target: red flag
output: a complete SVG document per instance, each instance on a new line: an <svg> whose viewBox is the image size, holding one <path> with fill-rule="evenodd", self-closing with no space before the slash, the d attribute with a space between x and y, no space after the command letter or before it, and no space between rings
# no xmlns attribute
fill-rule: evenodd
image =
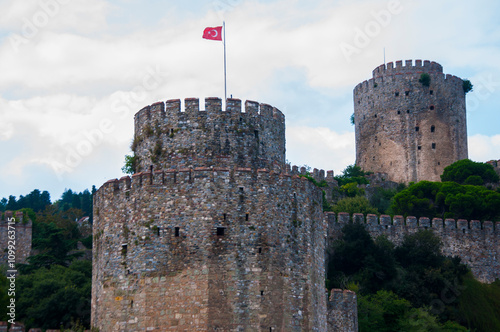
<svg viewBox="0 0 500 332"><path fill-rule="evenodd" d="M213 40L217 40L222 41L222 26L217 26L219 27L209 27L205 28L203 35L203 38L206 39Z"/></svg>

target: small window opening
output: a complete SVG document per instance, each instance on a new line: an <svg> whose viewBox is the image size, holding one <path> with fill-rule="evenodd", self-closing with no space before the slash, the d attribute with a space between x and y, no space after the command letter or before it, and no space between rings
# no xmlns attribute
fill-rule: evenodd
<svg viewBox="0 0 500 332"><path fill-rule="evenodd" d="M410 112L410 110L405 111L407 112L408 115Z"/></svg>
<svg viewBox="0 0 500 332"><path fill-rule="evenodd" d="M262 253L262 247L261 249L259 246L258 251L259 254Z"/></svg>
<svg viewBox="0 0 500 332"><path fill-rule="evenodd" d="M432 149L435 149L436 147L436 143L432 143Z"/></svg>
<svg viewBox="0 0 500 332"><path fill-rule="evenodd" d="M435 127L433 124L431 127L431 132L435 132Z"/></svg>
<svg viewBox="0 0 500 332"><path fill-rule="evenodd" d="M174 233L175 237L179 237L180 235L180 227L175 227L174 229Z"/></svg>
<svg viewBox="0 0 500 332"><path fill-rule="evenodd" d="M256 139L259 139L259 131L258 130L254 130L254 134Z"/></svg>
<svg viewBox="0 0 500 332"><path fill-rule="evenodd" d="M122 255L126 255L127 253L127 244L122 244Z"/></svg>
<svg viewBox="0 0 500 332"><path fill-rule="evenodd" d="M440 162L436 163L439 165L440 165Z"/></svg>
<svg viewBox="0 0 500 332"><path fill-rule="evenodd" d="M431 105L430 108L430 110L434 110L434 105Z"/></svg>
<svg viewBox="0 0 500 332"><path fill-rule="evenodd" d="M240 124L241 122L242 124L243 119L241 116L239 119Z"/></svg>
<svg viewBox="0 0 500 332"><path fill-rule="evenodd" d="M377 114L375 114L374 117L377 118Z"/></svg>
<svg viewBox="0 0 500 332"><path fill-rule="evenodd" d="M170 130L170 135L173 135L174 134L174 130L172 127Z"/></svg>
<svg viewBox="0 0 500 332"><path fill-rule="evenodd" d="M223 220L226 221L227 219L227 215L225 212L223 215Z"/></svg>
<svg viewBox="0 0 500 332"><path fill-rule="evenodd" d="M264 295L264 291L262 290L260 292L262 297Z"/></svg>
<svg viewBox="0 0 500 332"><path fill-rule="evenodd" d="M225 228L223 227L217 227L217 236L224 236L225 232Z"/></svg>
<svg viewBox="0 0 500 332"><path fill-rule="evenodd" d="M428 91L430 92L430 95L433 95L433 90Z"/></svg>
<svg viewBox="0 0 500 332"><path fill-rule="evenodd" d="M421 150L421 146L418 146L417 149L420 150Z"/></svg>
<svg viewBox="0 0 500 332"><path fill-rule="evenodd" d="M160 236L160 228L158 227L156 227L156 232L157 236Z"/></svg>
<svg viewBox="0 0 500 332"><path fill-rule="evenodd" d="M408 96L410 92L411 91L405 91L405 95Z"/></svg>
<svg viewBox="0 0 500 332"><path fill-rule="evenodd" d="M246 213L245 217L245 221L249 221L249 213Z"/></svg>
<svg viewBox="0 0 500 332"><path fill-rule="evenodd" d="M374 157L373 155L372 160L375 161L375 156Z"/></svg>
<svg viewBox="0 0 500 332"><path fill-rule="evenodd" d="M131 300L130 305L131 308L133 308L133 304L134 302L135 301Z"/></svg>
<svg viewBox="0 0 500 332"><path fill-rule="evenodd" d="M398 97L399 96L399 92L395 92L395 96Z"/></svg>
<svg viewBox="0 0 500 332"><path fill-rule="evenodd" d="M419 130L419 126L416 126L415 129L416 132L420 131Z"/></svg>
<svg viewBox="0 0 500 332"><path fill-rule="evenodd" d="M465 233L465 229L462 229L463 233L464 235Z"/></svg>
<svg viewBox="0 0 500 332"><path fill-rule="evenodd" d="M398 109L397 114L401 114L401 110L400 112Z"/></svg>

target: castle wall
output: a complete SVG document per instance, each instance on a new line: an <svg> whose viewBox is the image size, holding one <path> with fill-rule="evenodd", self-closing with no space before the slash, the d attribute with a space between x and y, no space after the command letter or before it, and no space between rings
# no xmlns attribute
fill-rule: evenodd
<svg viewBox="0 0 500 332"><path fill-rule="evenodd" d="M30 256L32 247L32 224L31 220L24 222L23 217L23 213L19 211L14 214L10 211L6 211L0 221L0 261L3 264L7 264L9 256L8 251L9 244L13 244L9 238L9 227L8 221L14 217L16 221L15 225L9 225L15 227L15 263L27 263L27 258Z"/></svg>
<svg viewBox="0 0 500 332"><path fill-rule="evenodd" d="M451 75L444 75L441 65L434 62L416 60L414 66L411 60L406 60L404 67L402 61L397 61L395 66L391 63L377 67L373 72L373 78L357 85L354 90L354 107L356 142L356 164L366 171L381 172L387 173L391 181L409 183L423 180L440 181L440 176L445 167L458 160L467 158L467 139L465 98L462 79ZM431 79L429 88L418 81L421 73L428 73Z"/></svg>
<svg viewBox="0 0 500 332"><path fill-rule="evenodd" d="M251 101L246 101L243 110L240 99L228 99L225 112L221 108L222 103L220 98L206 98L204 111L200 107L198 98L190 98L184 100L184 108L181 108L181 101L177 99L153 104L142 109L135 116L135 133L133 150L139 159L139 167L137 171L148 171L152 165L156 169L173 169L191 167L215 166L228 167L252 167L273 169L274 164L283 165L285 161L285 122L284 115L277 109L271 106Z"/></svg>
<svg viewBox="0 0 500 332"><path fill-rule="evenodd" d="M326 298L324 284L324 257L326 230L321 204L321 191L308 180L287 174L278 174L264 170L214 167L176 170L153 171L107 182L96 193L94 203L94 240L92 308L92 325L103 331L173 330L264 331L326 331Z"/></svg>
<svg viewBox="0 0 500 332"><path fill-rule="evenodd" d="M437 218L432 219L424 218L407 217L406 221L401 215L392 217L385 215L379 217L370 213L366 217L362 214L353 214L352 221L364 224L366 228L373 238L384 234L396 245L402 243L405 235L414 233L423 229L430 229L442 239L442 253L447 256L457 256L461 258L462 262L470 267L476 279L482 282L490 283L500 278L500 222L494 223L490 221L481 222L476 220L469 221L461 219L457 220L451 219L444 220ZM339 213L337 217L334 213L329 212L325 214L328 225L328 246L332 245L333 241L341 237L341 230L343 226L351 221L351 217L346 213Z"/></svg>
<svg viewBox="0 0 500 332"><path fill-rule="evenodd" d="M355 292L348 290L332 289L327 306L328 310L328 331L358 332L357 300L357 297Z"/></svg>

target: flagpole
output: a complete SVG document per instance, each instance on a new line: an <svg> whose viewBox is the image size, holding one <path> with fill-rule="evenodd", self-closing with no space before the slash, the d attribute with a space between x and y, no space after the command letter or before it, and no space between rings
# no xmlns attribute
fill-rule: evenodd
<svg viewBox="0 0 500 332"><path fill-rule="evenodd" d="M227 93L226 74L226 45L225 26L225 21L223 21L223 34L224 52L224 83L225 103L227 102Z"/></svg>

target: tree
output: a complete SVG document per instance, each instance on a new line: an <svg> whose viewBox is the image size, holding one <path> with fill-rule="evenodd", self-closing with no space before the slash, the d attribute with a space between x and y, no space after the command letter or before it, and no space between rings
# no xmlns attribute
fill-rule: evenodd
<svg viewBox="0 0 500 332"><path fill-rule="evenodd" d="M451 218L460 219L495 220L500 217L500 193L488 189L482 186L465 185L461 185L455 182L436 182L422 181L412 185L395 195L391 207L393 213L406 216Z"/></svg>
<svg viewBox="0 0 500 332"><path fill-rule="evenodd" d="M373 214L377 214L378 210L372 206L366 198L362 196L357 196L355 197L347 197L340 200L335 204L333 206L332 210L337 213L342 212L346 212L352 215L354 213Z"/></svg>
<svg viewBox="0 0 500 332"><path fill-rule="evenodd" d="M342 175L333 177L338 181L338 186L342 186L348 183L367 184L369 183L365 176L369 174L368 172L364 172L359 166L355 165L348 165L344 170L342 174Z"/></svg>
<svg viewBox="0 0 500 332"><path fill-rule="evenodd" d="M89 328L90 322L91 274L92 266L90 261L76 261L68 267L57 265L47 268L40 268L29 274L21 274L16 281L18 287L16 307L18 320L26 323L26 327L54 328L61 326L69 328L77 321Z"/></svg>
<svg viewBox="0 0 500 332"><path fill-rule="evenodd" d="M122 172L125 174L132 174L136 173L138 164L138 157L137 157L134 155L126 155L125 158L125 162L123 167L122 168Z"/></svg>
<svg viewBox="0 0 500 332"><path fill-rule="evenodd" d="M475 162L468 159L462 159L446 167L441 176L441 181L451 181L463 184L468 184L481 185L487 183L496 183L500 180L492 165L485 163ZM481 181L477 178L480 177Z"/></svg>
<svg viewBox="0 0 500 332"><path fill-rule="evenodd" d="M463 79L463 90L465 94L466 94L471 91L473 91L473 86L470 80L466 79Z"/></svg>

